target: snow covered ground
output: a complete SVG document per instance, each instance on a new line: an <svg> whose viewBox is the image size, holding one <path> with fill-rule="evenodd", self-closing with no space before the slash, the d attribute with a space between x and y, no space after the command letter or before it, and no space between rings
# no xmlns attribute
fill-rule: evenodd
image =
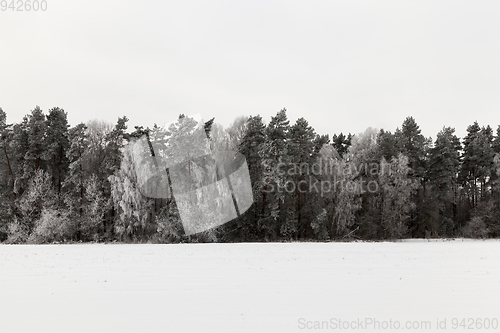
<svg viewBox="0 0 500 333"><path fill-rule="evenodd" d="M350 322L347 332L372 331L378 320L382 331L401 331L381 328L385 325L413 325L419 332L427 321L432 325L426 332L465 331L460 327L452 329L453 319L500 319L500 240L478 241L467 240L433 241L416 241L369 243L192 244L162 245L71 245L23 246L0 245L0 332L278 332L337 331L335 324L345 320ZM480 332L499 332L491 329Z"/></svg>

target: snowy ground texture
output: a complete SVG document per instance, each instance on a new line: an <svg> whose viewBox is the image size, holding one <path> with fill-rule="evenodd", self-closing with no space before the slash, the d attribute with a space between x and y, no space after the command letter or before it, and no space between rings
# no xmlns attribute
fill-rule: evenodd
<svg viewBox="0 0 500 333"><path fill-rule="evenodd" d="M437 241L416 241L369 243L191 244L163 245L71 245L23 246L0 245L0 332L272 332L343 331L347 332L390 331L397 332L402 330L352 326L346 330L335 329L332 325L339 320L353 321L371 319L386 325L391 321L402 326L409 322L429 321L433 326L425 332L454 332L471 330L452 329L452 320L465 318L500 319L500 240L478 241L467 240ZM499 332L490 328L475 331ZM445 329L441 322L447 320ZM437 319L443 329L438 329Z"/></svg>

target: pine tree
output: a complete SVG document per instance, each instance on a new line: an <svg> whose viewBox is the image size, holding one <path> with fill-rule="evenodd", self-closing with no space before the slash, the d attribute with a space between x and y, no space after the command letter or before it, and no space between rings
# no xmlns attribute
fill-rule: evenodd
<svg viewBox="0 0 500 333"><path fill-rule="evenodd" d="M50 165L49 169L51 173L53 184L59 193L60 193L63 180L67 171L68 163L66 155L66 152L69 147L68 132L69 125L67 119L67 113L62 109L56 107L51 109L50 109L46 119L47 132L46 139L46 144L47 148L46 153L45 160L50 161Z"/></svg>
<svg viewBox="0 0 500 333"><path fill-rule="evenodd" d="M127 132L126 134L128 118L125 116L118 119L117 123L112 131L107 135L105 139L106 143L106 154L104 162L105 168L108 175L110 175L117 171L120 167L122 155L121 151L125 144L128 137Z"/></svg>
<svg viewBox="0 0 500 333"><path fill-rule="evenodd" d="M289 129L289 121L286 114L286 109L282 109L272 118L265 131L266 139L259 154L262 160L263 166L263 200L262 215L264 218L259 222L267 235L266 237L272 237L276 233L288 235L294 232L290 225L281 223L283 218L287 219L285 212L282 208L285 202L286 169L289 167L289 159L287 149L287 141ZM269 215L270 219L266 218Z"/></svg>
<svg viewBox="0 0 500 333"><path fill-rule="evenodd" d="M37 171L41 168L45 171L45 163L44 158L46 155L47 148L45 143L46 141L47 129L46 118L42 110L37 105L28 117L27 132L28 130L28 149L25 158L26 162L24 172L26 177L31 177L35 171Z"/></svg>
<svg viewBox="0 0 500 333"><path fill-rule="evenodd" d="M325 145L329 145L330 143L330 139L328 134L324 135L316 134L316 138L315 136L313 143L314 147L314 158L318 158L321 150Z"/></svg>
<svg viewBox="0 0 500 333"><path fill-rule="evenodd" d="M494 138L494 140L492 146L493 151L497 154L499 154L500 152L500 125L499 125L496 131L496 135Z"/></svg>
<svg viewBox="0 0 500 333"><path fill-rule="evenodd" d="M431 143L431 139L426 139L421 133L420 128L413 117L407 117L403 123L401 129L397 129L395 133L397 144L400 152L408 157L410 172L410 177L418 180L421 186L413 196L412 200L415 202L417 208L412 212L409 224L409 228L412 236L423 237L424 227L425 213L429 210L425 206L427 195L426 182L427 154Z"/></svg>
<svg viewBox="0 0 500 333"><path fill-rule="evenodd" d="M417 178L423 178L425 171L426 146L429 142L421 133L420 128L413 117L407 117L403 123L401 130L397 132L396 139L401 144L401 152L408 157L409 162L409 166L412 170L413 176Z"/></svg>
<svg viewBox="0 0 500 333"><path fill-rule="evenodd" d="M340 156L341 158L348 151L353 136L350 132L346 137L342 132L339 135L335 134L332 137L332 144L335 149Z"/></svg>
<svg viewBox="0 0 500 333"><path fill-rule="evenodd" d="M263 151L263 147L265 140L265 128L261 115L249 117L246 124L246 130L238 148L239 152L245 156L248 165L252 187L254 203L250 209L245 215L243 219L239 234L240 239L256 240L260 238L260 233L258 229L258 222L262 216L261 214L264 206L263 197L263 166L260 152Z"/></svg>
<svg viewBox="0 0 500 333"><path fill-rule="evenodd" d="M487 220L487 225L490 231L490 237L500 237L500 153L496 153L494 160L494 174L496 175L492 183L492 199L489 206L490 209L488 213Z"/></svg>
<svg viewBox="0 0 500 333"><path fill-rule="evenodd" d="M28 177L25 172L28 168L28 164L25 158L28 151L29 146L28 129L28 117L24 116L21 123L16 124L13 126L12 137L12 165L13 173L15 178L14 183L14 192L16 196L20 196L25 189L27 185L27 181Z"/></svg>
<svg viewBox="0 0 500 333"><path fill-rule="evenodd" d="M14 176L11 163L11 152L10 145L12 141L12 125L6 123L6 113L0 107L0 139L1 151L0 155L8 172L4 172L9 176L3 176L2 179L8 179L10 180L6 183L13 182Z"/></svg>
<svg viewBox="0 0 500 333"><path fill-rule="evenodd" d="M0 153L5 159L5 163L8 169L9 178L13 181L14 176L11 164L10 149L10 143L12 139L12 125L6 123L6 119L7 115L0 107L0 143L2 152ZM6 179L6 177L2 177L2 179Z"/></svg>
<svg viewBox="0 0 500 333"><path fill-rule="evenodd" d="M14 176L11 163L11 154L12 130L11 125L6 123L6 113L0 108L0 166L0 242L6 238L6 228L7 224L12 218L14 206L15 193L13 192Z"/></svg>
<svg viewBox="0 0 500 333"><path fill-rule="evenodd" d="M481 128L476 121L467 128L467 135L464 140L464 150L462 167L460 173L460 177L462 184L466 187L469 199L469 204L471 209L476 208L481 197L485 197L487 193L487 182L490 177L493 166L493 161L494 153L492 147L492 137L491 128Z"/></svg>
<svg viewBox="0 0 500 333"><path fill-rule="evenodd" d="M312 236L312 230L310 227L311 217L315 216L312 206L313 202L307 202L313 198L312 192L309 194L309 188L312 167L316 158L314 153L315 147L314 139L317 138L314 130L304 118L299 118L296 122L290 129L288 147L287 149L290 159L292 174L288 179L294 183L293 191L287 193L291 199L288 208L290 213L288 218L285 223L294 223L290 229L294 231L291 235L301 237Z"/></svg>
<svg viewBox="0 0 500 333"><path fill-rule="evenodd" d="M398 149L397 136L393 134L389 131L384 131L382 128L378 134L377 143L381 155L380 158L383 157L388 161L391 161L393 157L397 157L398 153L401 149Z"/></svg>
<svg viewBox="0 0 500 333"><path fill-rule="evenodd" d="M458 193L458 185L457 178L460 166L460 155L461 145L459 140L455 134L455 128L445 127L438 133L433 148L430 150L429 165L427 172L427 176L432 187L431 194L434 205L438 211L438 215L429 221L430 229L433 233L439 232L449 236L454 232L456 221L457 223Z"/></svg>

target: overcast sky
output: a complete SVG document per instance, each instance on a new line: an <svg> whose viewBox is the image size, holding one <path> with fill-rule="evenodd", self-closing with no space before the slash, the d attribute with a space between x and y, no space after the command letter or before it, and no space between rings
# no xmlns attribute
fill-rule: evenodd
<svg viewBox="0 0 500 333"><path fill-rule="evenodd" d="M481 125L490 124L495 130L500 122L500 2L496 1L225 1L157 1L93 0L77 1L47 0L46 12L0 12L0 106L8 113L8 122L18 122L38 104L44 111L56 106L64 108L72 125L95 118L115 123L119 116L128 115L130 126L160 124L173 120L181 113L190 114L201 113L207 120L215 115L216 121L226 126L239 115L262 115L266 122L285 106L291 121L304 116L320 135L347 132L359 133L369 126L393 130L401 124L406 116L413 115L426 136L434 137L443 125L455 127L462 137L467 126L477 119Z"/></svg>

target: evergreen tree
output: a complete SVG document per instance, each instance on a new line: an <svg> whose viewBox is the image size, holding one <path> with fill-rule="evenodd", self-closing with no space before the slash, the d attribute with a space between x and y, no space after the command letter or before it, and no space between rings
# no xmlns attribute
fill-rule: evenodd
<svg viewBox="0 0 500 333"><path fill-rule="evenodd" d="M41 168L45 171L45 164L44 158L46 155L47 147L45 143L46 141L47 129L46 118L42 110L37 105L28 117L27 132L28 130L28 148L25 157L26 162L24 171L26 178L32 176L34 172L39 170Z"/></svg>
<svg viewBox="0 0 500 333"><path fill-rule="evenodd" d="M239 238L245 240L256 240L260 238L260 232L258 228L258 223L262 216L262 212L264 208L263 195L263 166L260 154L263 150L263 146L265 141L265 128L261 115L249 117L246 124L246 130L238 148L239 152L245 156L247 163L251 180L254 203L244 217L240 229Z"/></svg>
<svg viewBox="0 0 500 333"><path fill-rule="evenodd" d="M492 183L492 199L489 204L489 211L487 211L486 218L487 227L489 228L491 238L492 237L500 237L500 153L496 153L494 160L494 173L496 176Z"/></svg>
<svg viewBox="0 0 500 333"><path fill-rule="evenodd" d="M395 132L370 129L356 136L340 134L333 136L331 144L328 135L318 135L303 117L290 126L285 109L280 110L266 126L260 116L237 118L227 130L214 122L214 118L202 123L183 115L168 128L136 126L132 133L127 133L127 117L119 118L115 126L96 120L69 128L66 111L57 107L50 109L46 116L38 105L17 124L8 125L6 113L0 108L0 242L8 235L8 242L62 242L70 240L99 241L116 235L122 241L194 242L205 241L249 241L287 239L391 239L405 237L451 237L459 235L470 237L500 237L500 125L495 131L489 126L481 127L476 121L468 129L462 145L453 128L443 127L433 144L423 136L414 118L409 116ZM227 152L236 150L246 158L252 186L253 205L230 223L220 227L220 221L232 218L237 195L243 193L244 183L224 181L245 160Z"/></svg>
<svg viewBox="0 0 500 333"><path fill-rule="evenodd" d="M426 213L429 209L425 207L427 195L426 188L426 182L427 154L431 143L431 139L426 139L421 133L420 128L413 117L407 117L403 123L401 129L397 129L395 133L397 144L400 152L408 157L410 172L410 177L418 180L421 186L413 196L412 200L416 204L416 208L411 215L409 223L409 228L412 236L423 237L425 232L425 225Z"/></svg>
<svg viewBox="0 0 500 333"><path fill-rule="evenodd" d="M439 232L450 237L454 231L457 220L458 198L458 185L457 180L460 164L460 155L461 145L459 139L455 134L455 128L445 127L438 133L433 147L430 151L429 164L427 173L432 189L431 195L434 206L438 211L434 219L429 219L430 231L435 234Z"/></svg>
<svg viewBox="0 0 500 333"><path fill-rule="evenodd" d="M500 152L500 125L499 125L496 131L496 135L493 142L492 147L494 153L499 154Z"/></svg>
<svg viewBox="0 0 500 333"><path fill-rule="evenodd" d="M14 176L11 163L11 149L10 147L12 139L12 132L11 125L6 123L6 113L0 108L0 166L0 242L6 239L6 229L7 223L11 220L14 206L15 193L13 192Z"/></svg>
<svg viewBox="0 0 500 333"><path fill-rule="evenodd" d="M27 161L25 158L28 151L29 146L28 129L28 117L24 116L22 122L13 126L12 137L12 165L13 173L15 178L14 183L14 192L16 196L20 196L25 189L27 185L27 180L28 178L24 171L28 169Z"/></svg>
<svg viewBox="0 0 500 333"><path fill-rule="evenodd" d="M469 205L471 209L476 208L481 197L485 197L487 190L487 181L489 180L493 166L493 161L494 153L492 147L492 137L491 128L481 128L476 121L467 128L467 134L463 142L464 146L463 161L460 173L460 178L462 183L466 188L469 200Z"/></svg>
<svg viewBox="0 0 500 333"><path fill-rule="evenodd" d="M105 141L106 141L106 153L104 163L108 175L110 175L117 171L120 167L122 155L122 150L128 138L128 134L126 133L127 127L128 118L125 116L118 119L117 123L114 128L111 132L107 134Z"/></svg>
<svg viewBox="0 0 500 333"><path fill-rule="evenodd" d="M350 132L346 137L342 132L339 135L335 134L332 137L332 144L335 149L340 156L341 158L348 151L353 135L352 136Z"/></svg>
<svg viewBox="0 0 500 333"><path fill-rule="evenodd" d="M50 109L46 119L47 132L46 137L46 147L47 147L45 159L50 162L50 168L49 168L52 178L53 184L60 194L62 184L65 174L67 171L68 163L66 155L66 152L69 147L68 132L69 125L67 119L67 113L62 109L56 107L51 109Z"/></svg>
<svg viewBox="0 0 500 333"><path fill-rule="evenodd" d="M412 170L412 174L417 178L423 178L425 171L426 145L429 143L421 133L420 128L413 117L407 117L403 123L400 131L397 131L396 136L396 140L401 144L401 152L408 157L409 165Z"/></svg>
<svg viewBox="0 0 500 333"><path fill-rule="evenodd" d="M83 219L85 186L85 182L88 176L84 166L85 157L87 154L88 143L86 133L86 128L85 124L81 123L70 129L68 134L70 146L66 153L66 156L69 161L69 171L63 185L67 190L68 195L66 198L66 202L72 212L76 213L81 221Z"/></svg>
<svg viewBox="0 0 500 333"><path fill-rule="evenodd" d="M289 236L289 232L293 232L293 224L282 224L283 220L287 218L285 212L281 210L285 201L286 171L289 166L289 158L287 150L287 141L289 129L289 121L286 114L286 109L282 109L272 118L265 131L266 139L259 154L262 160L263 166L263 198L262 217L271 217L260 220L261 228L265 229L266 237L273 237L278 234Z"/></svg>
<svg viewBox="0 0 500 333"><path fill-rule="evenodd" d="M391 161L393 157L397 157L399 151L402 151L398 145L397 140L397 136L393 134L389 131L384 131L382 128L378 134L377 141L378 148L380 152L380 158L383 157L388 161Z"/></svg>
<svg viewBox="0 0 500 333"><path fill-rule="evenodd" d="M7 115L0 107L0 143L2 152L0 154L7 168L8 172L7 171L8 177L3 176L2 179L10 179L10 181L13 181L14 175L12 168L10 154L11 156L10 148L10 144L12 140L12 125L6 123L6 119Z"/></svg>
<svg viewBox="0 0 500 333"><path fill-rule="evenodd" d="M289 170L292 174L287 177L289 181L293 182L293 188L287 192L290 201L287 206L288 212L285 222L286 228L288 229L285 233L291 237L301 237L312 236L312 230L310 226L311 218L316 215L312 207L313 202L308 202L313 196L309 188L311 174L311 170L316 158L314 153L315 147L314 139L317 138L314 130L304 118L299 118L294 125L290 127L288 145L287 150L290 157L289 161L291 164Z"/></svg>

